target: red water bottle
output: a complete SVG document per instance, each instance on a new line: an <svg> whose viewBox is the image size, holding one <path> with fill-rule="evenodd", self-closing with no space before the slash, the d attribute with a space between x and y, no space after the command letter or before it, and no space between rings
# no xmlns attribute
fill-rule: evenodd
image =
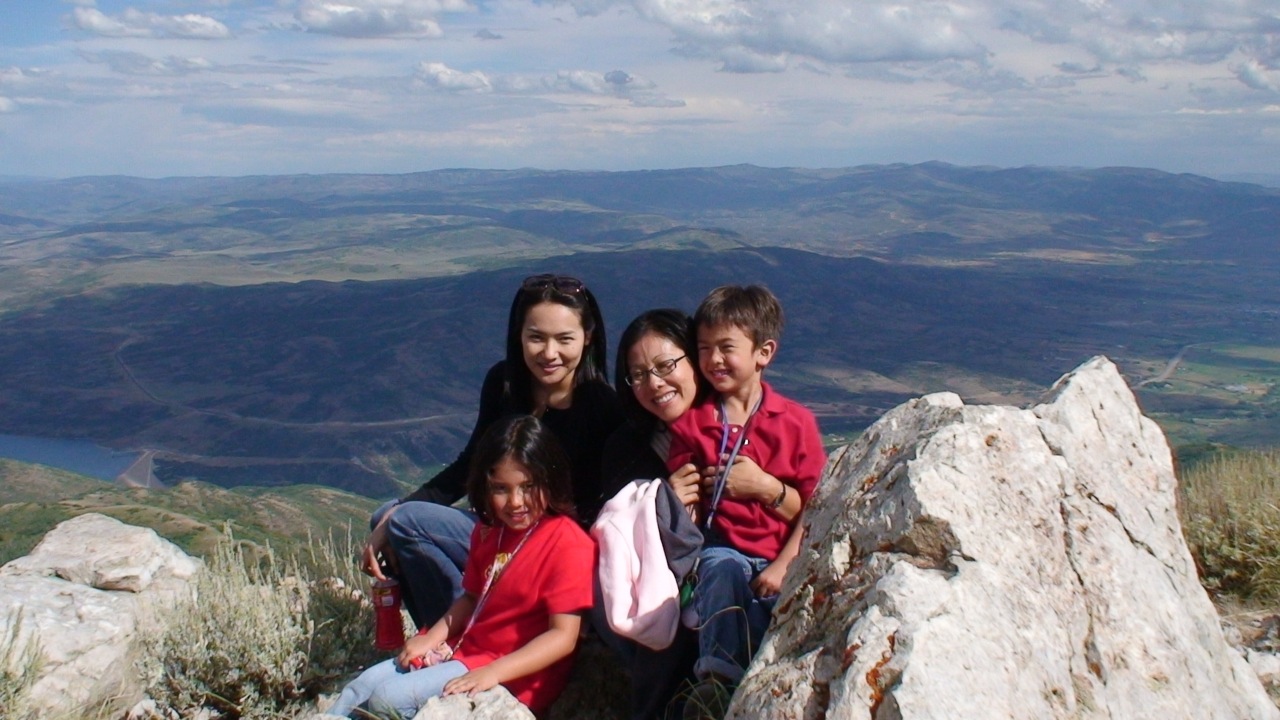
<svg viewBox="0 0 1280 720"><path fill-rule="evenodd" d="M372 590L372 597L375 613L375 647L380 650L389 651L398 650L404 645L404 629L401 611L401 594L398 582L393 578L375 581Z"/></svg>

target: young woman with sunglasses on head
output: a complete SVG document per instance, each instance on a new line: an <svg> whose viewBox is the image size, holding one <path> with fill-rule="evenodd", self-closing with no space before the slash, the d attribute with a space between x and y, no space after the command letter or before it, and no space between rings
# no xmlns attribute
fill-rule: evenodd
<svg viewBox="0 0 1280 720"><path fill-rule="evenodd" d="M696 366L697 350L691 320L682 310L656 309L640 314L630 323L620 338L615 367L615 386L627 421L610 436L603 453L603 471L606 497L611 497L631 481L665 477L681 506L697 501L701 477L692 464L668 476L665 464L671 439L666 426L680 417L709 390ZM672 645L659 651L622 639L609 631L598 602L593 611L593 624L610 645L625 659L631 671L631 719L640 720L668 717L668 706L686 678L692 678L692 667L698 653L696 634L680 626Z"/></svg>
<svg viewBox="0 0 1280 720"><path fill-rule="evenodd" d="M554 433L569 458L574 500L580 522L590 524L603 502L601 479L601 447L623 420L618 398L606 379L607 345L603 318L594 296L581 281L568 276L537 275L525 279L512 302L507 326L505 359L490 368L482 385L478 415L470 439L455 461L406 498L384 506L374 515L372 531L363 550L362 568L377 579L384 579L384 564L398 573L407 609L418 627L431 627L462 592L461 579L476 518L473 513L450 507L465 494L468 467L480 438L495 421L510 414L534 414Z"/></svg>

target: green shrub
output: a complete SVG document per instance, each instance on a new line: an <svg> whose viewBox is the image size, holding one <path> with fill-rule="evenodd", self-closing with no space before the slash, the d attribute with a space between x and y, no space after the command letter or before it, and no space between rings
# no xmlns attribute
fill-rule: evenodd
<svg viewBox="0 0 1280 720"><path fill-rule="evenodd" d="M1216 594L1225 595L1250 603L1273 603L1280 599L1280 451L1236 451L1216 454L1183 470L1181 480L1180 513L1185 535L1205 587Z"/></svg>
<svg viewBox="0 0 1280 720"><path fill-rule="evenodd" d="M237 542L228 535L219 543L198 580L196 599L183 602L156 626L162 629L143 639L148 694L161 706L188 718L200 709L211 711L214 718L243 718L247 720L290 717L311 709L319 692L331 692L347 674L377 659L370 632L371 609L361 587L366 583L356 569L354 548L349 537L342 543L312 540L304 552L286 559Z"/></svg>

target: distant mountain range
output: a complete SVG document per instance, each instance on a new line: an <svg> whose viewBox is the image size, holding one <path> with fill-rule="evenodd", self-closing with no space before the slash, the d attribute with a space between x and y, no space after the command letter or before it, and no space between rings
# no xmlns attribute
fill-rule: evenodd
<svg viewBox="0 0 1280 720"><path fill-rule="evenodd" d="M834 443L907 397L947 388L973 401L1024 402L1091 354L1105 353L1121 364L1146 407L1178 442L1277 443L1280 371L1280 189L1139 169L968 168L930 163L821 170L736 167L618 173L454 170L392 176L345 175L147 180L111 177L0 183L0 433L91 439L110 446L157 450L157 473L165 482L190 477L225 485L322 483L375 496L392 496L453 457L469 429L481 375L500 354L507 304L521 276L544 271L574 273L588 281L604 306L611 340L637 311L656 306L692 307L717 283L766 282L782 299L789 319L772 382L814 407Z"/></svg>

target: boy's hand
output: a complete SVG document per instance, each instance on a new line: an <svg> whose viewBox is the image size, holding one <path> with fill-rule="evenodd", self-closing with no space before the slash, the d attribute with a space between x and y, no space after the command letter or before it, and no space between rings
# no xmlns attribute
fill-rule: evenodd
<svg viewBox="0 0 1280 720"><path fill-rule="evenodd" d="M490 664L453 679L446 683L441 694L446 695L466 693L473 696L478 693L492 688L499 684L496 673L492 672L492 665Z"/></svg>
<svg viewBox="0 0 1280 720"><path fill-rule="evenodd" d="M701 474L693 463L687 463L670 475L668 482L680 502L686 506L696 504L700 499Z"/></svg>
<svg viewBox="0 0 1280 720"><path fill-rule="evenodd" d="M779 594L789 562L783 562L776 560L763 569L750 584L756 596L762 598Z"/></svg>
<svg viewBox="0 0 1280 720"><path fill-rule="evenodd" d="M766 503L772 502L777 495L780 487L780 481L761 469L753 459L740 455L735 460L726 480L724 492L727 497L738 499L751 499ZM703 488L709 495L714 492L716 479L724 466L723 465L713 468L708 468L703 480ZM728 458L722 456L722 461Z"/></svg>

